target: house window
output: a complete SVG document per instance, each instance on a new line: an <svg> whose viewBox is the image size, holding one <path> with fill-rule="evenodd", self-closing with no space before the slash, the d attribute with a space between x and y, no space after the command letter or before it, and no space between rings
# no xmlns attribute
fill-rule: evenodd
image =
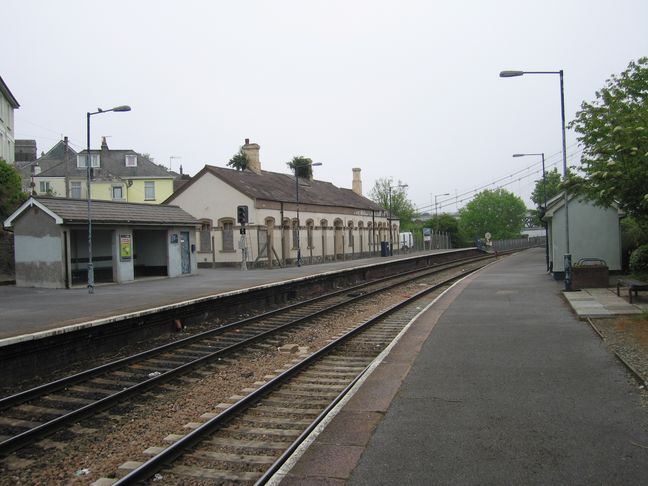
<svg viewBox="0 0 648 486"><path fill-rule="evenodd" d="M119 186L112 186L112 199L115 200L123 200L123 188L120 184Z"/></svg>
<svg viewBox="0 0 648 486"><path fill-rule="evenodd" d="M77 154L77 168L87 168L87 154ZM96 168L100 168L100 154L96 154L92 153L91 156L91 167Z"/></svg>
<svg viewBox="0 0 648 486"><path fill-rule="evenodd" d="M125 166L128 167L136 167L137 165L137 155L125 155Z"/></svg>
<svg viewBox="0 0 648 486"><path fill-rule="evenodd" d="M295 218L292 222L292 243L293 249L297 249L299 246L299 226L298 222Z"/></svg>
<svg viewBox="0 0 648 486"><path fill-rule="evenodd" d="M76 199L81 199L81 182L77 181L73 181L71 182L70 183L70 197Z"/></svg>
<svg viewBox="0 0 648 486"><path fill-rule="evenodd" d="M234 236L233 225L234 227L233 221L225 221L221 223L222 225L222 251L234 251Z"/></svg>
<svg viewBox="0 0 648 486"><path fill-rule="evenodd" d="M43 194L49 193L53 192L49 181L40 181L39 184L39 192Z"/></svg>
<svg viewBox="0 0 648 486"><path fill-rule="evenodd" d="M309 221L306 223L307 229L307 246L308 248L312 248L314 247L313 240L313 233L314 225L313 221Z"/></svg>
<svg viewBox="0 0 648 486"><path fill-rule="evenodd" d="M155 182L153 181L145 181L145 200L155 200Z"/></svg>
<svg viewBox="0 0 648 486"><path fill-rule="evenodd" d="M211 221L204 221L201 223L200 236L200 252L211 252Z"/></svg>

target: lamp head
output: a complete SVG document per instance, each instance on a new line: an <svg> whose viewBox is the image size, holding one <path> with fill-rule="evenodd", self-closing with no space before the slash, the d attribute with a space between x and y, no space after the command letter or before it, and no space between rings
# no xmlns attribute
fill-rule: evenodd
<svg viewBox="0 0 648 486"><path fill-rule="evenodd" d="M515 154L513 154L512 157L522 157L526 155L527 154L517 153Z"/></svg>
<svg viewBox="0 0 648 486"><path fill-rule="evenodd" d="M112 111L119 112L124 112L131 111L131 107L127 105L119 105L121 106L114 107L112 110Z"/></svg>
<svg viewBox="0 0 648 486"><path fill-rule="evenodd" d="M500 77L504 78L522 76L524 73L524 71L508 70L506 71L501 71L499 75Z"/></svg>

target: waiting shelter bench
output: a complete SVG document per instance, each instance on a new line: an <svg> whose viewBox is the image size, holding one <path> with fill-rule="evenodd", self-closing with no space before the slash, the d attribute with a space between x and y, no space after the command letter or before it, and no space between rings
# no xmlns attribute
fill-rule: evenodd
<svg viewBox="0 0 648 486"><path fill-rule="evenodd" d="M620 296L620 287L629 287L629 302L632 303L633 299L632 293L634 292L636 297L638 295L638 291L644 291L648 290L648 283L639 280L626 278L622 278L617 281L617 295Z"/></svg>

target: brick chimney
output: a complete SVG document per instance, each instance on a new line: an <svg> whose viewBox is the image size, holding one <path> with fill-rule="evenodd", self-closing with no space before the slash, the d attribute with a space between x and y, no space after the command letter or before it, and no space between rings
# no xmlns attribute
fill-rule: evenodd
<svg viewBox="0 0 648 486"><path fill-rule="evenodd" d="M249 142L249 139L245 138L245 143L242 148L243 152L246 154L248 161L248 169L253 172L257 174L261 174L261 165L259 155L260 148L259 144Z"/></svg>
<svg viewBox="0 0 648 486"><path fill-rule="evenodd" d="M352 188L353 192L361 196L362 196L362 183L360 174L362 169L358 168L354 168L352 169L353 173Z"/></svg>
<svg viewBox="0 0 648 486"><path fill-rule="evenodd" d="M104 136L102 136L101 150L108 150L108 146L107 144L106 137Z"/></svg>

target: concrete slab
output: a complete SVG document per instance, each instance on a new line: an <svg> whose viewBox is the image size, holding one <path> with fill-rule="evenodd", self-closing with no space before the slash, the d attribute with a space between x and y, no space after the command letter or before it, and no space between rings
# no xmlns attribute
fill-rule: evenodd
<svg viewBox="0 0 648 486"><path fill-rule="evenodd" d="M384 393L394 397L382 420L374 427L375 415L368 413L365 431L375 430L362 454L341 442L337 452L333 449L350 416L363 421L361 409L350 415L340 414L329 423L325 444L317 439L292 470L284 473L284 484L335 484L348 473L352 459L358 460L345 485L405 484L642 484L648 467L648 415L641 407L639 392L624 369L589 328L576 318L563 298L560 285L544 273L544 251L539 249L507 257L466 281L462 293L446 295L444 312L424 313L410 328L416 331L438 318L422 346L404 338L392 349L403 357L411 344L412 366L395 396L390 382ZM365 392L372 396L389 364L385 358L385 365L376 367L370 385L358 389L356 403L371 403L361 397ZM506 281L515 282L518 293L497 292L507 288ZM340 460L342 473L336 473L336 460Z"/></svg>

